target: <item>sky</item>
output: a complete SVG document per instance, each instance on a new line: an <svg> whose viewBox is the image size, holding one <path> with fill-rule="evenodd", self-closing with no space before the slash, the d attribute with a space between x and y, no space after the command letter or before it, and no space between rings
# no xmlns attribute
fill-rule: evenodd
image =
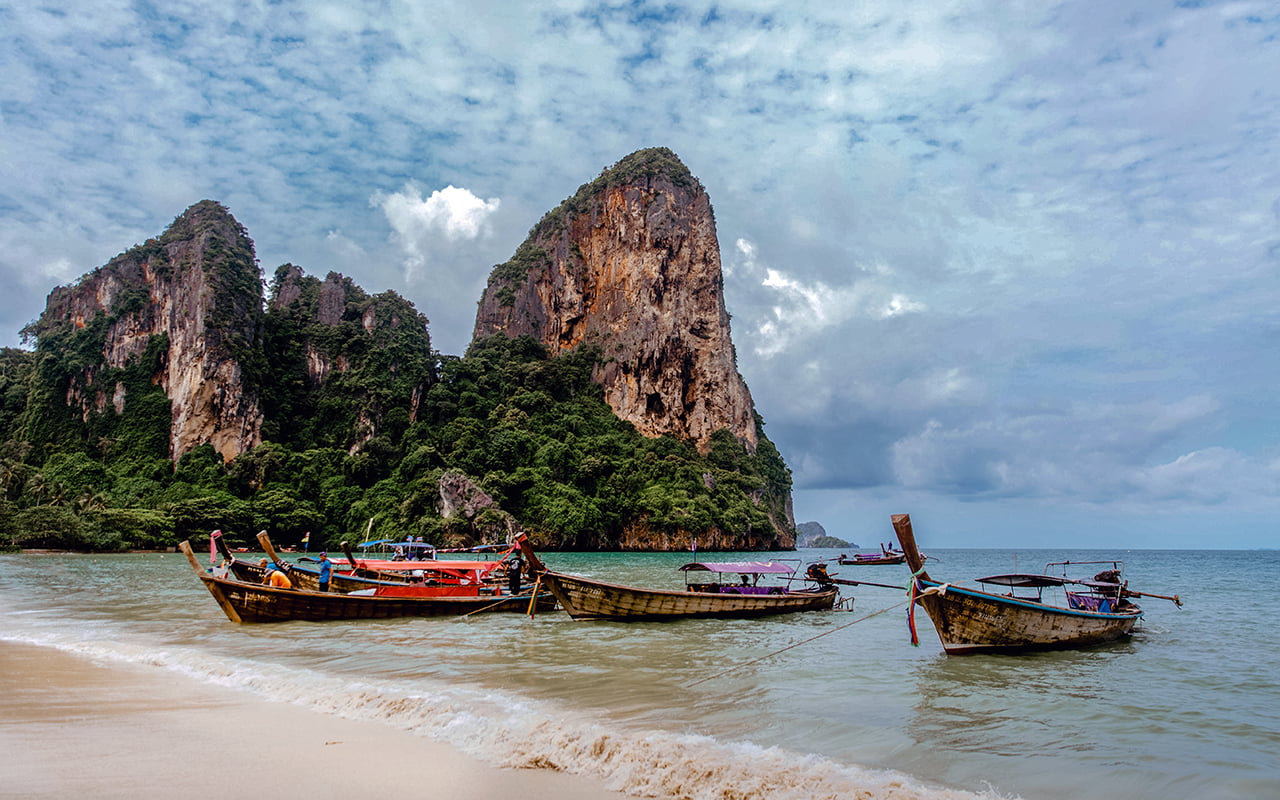
<svg viewBox="0 0 1280 800"><path fill-rule="evenodd" d="M860 0L856 3L804 2L290 2L20 2L0 8L0 346L21 346L19 331L42 312L47 294L162 231L194 202L221 201L248 230L266 276L288 261L319 277L337 270L371 293L395 289L427 316L436 349L460 355L469 343L477 302L492 265L506 261L542 215L629 152L656 145L671 148L700 180L714 205L737 362L772 439L793 471L795 518L865 547L891 538L890 513L911 513L922 547L1270 548L1280 546L1280 23L1274 2L1077 2Z"/></svg>

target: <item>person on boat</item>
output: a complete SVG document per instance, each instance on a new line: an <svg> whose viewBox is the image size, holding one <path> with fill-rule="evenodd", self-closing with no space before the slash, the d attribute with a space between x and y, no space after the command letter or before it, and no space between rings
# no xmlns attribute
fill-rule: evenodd
<svg viewBox="0 0 1280 800"><path fill-rule="evenodd" d="M319 565L319 583L318 590L321 592L328 592L331 580L333 566L333 562L327 557L327 552L322 551L320 554Z"/></svg>
<svg viewBox="0 0 1280 800"><path fill-rule="evenodd" d="M263 583L275 588L292 588L292 582L284 572L278 568L276 564L268 562L267 559L263 559L259 562L264 571Z"/></svg>
<svg viewBox="0 0 1280 800"><path fill-rule="evenodd" d="M517 556L513 556L508 563L507 583L510 594L519 594L522 587L522 577L523 561Z"/></svg>

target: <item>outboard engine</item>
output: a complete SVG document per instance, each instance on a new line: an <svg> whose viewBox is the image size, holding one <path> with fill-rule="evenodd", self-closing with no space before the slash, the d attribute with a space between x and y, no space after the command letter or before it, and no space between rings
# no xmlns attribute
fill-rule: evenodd
<svg viewBox="0 0 1280 800"><path fill-rule="evenodd" d="M815 562L808 567L806 571L806 578L818 584L819 587L824 589L835 585L827 571L827 567L825 563Z"/></svg>

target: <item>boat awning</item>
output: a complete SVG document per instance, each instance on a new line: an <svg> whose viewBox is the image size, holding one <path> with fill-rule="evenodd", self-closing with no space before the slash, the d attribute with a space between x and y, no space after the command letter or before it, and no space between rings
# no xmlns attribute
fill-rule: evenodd
<svg viewBox="0 0 1280 800"><path fill-rule="evenodd" d="M1062 586L1068 581L1064 578L1050 575L1036 574L1006 574L985 577L976 579L981 583L1022 588L1040 588Z"/></svg>
<svg viewBox="0 0 1280 800"><path fill-rule="evenodd" d="M1079 580L1071 582L1094 589L1103 590L1112 590L1122 585L1115 582L1110 582L1091 580Z"/></svg>
<svg viewBox="0 0 1280 800"><path fill-rule="evenodd" d="M760 574L792 574L795 570L789 565L776 562L695 562L681 566L679 571L706 571L716 573Z"/></svg>
<svg viewBox="0 0 1280 800"><path fill-rule="evenodd" d="M366 549L377 547L398 547L406 549L436 549L432 544L424 542L383 539L363 542L357 545L358 548Z"/></svg>
<svg viewBox="0 0 1280 800"><path fill-rule="evenodd" d="M395 572L419 571L457 574L465 572L478 572L485 575L504 562L499 561L473 561L453 560L407 561L356 559L362 569Z"/></svg>

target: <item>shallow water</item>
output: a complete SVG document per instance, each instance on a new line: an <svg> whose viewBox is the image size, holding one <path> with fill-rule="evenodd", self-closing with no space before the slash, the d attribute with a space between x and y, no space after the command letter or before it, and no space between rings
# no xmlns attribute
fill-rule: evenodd
<svg viewBox="0 0 1280 800"><path fill-rule="evenodd" d="M761 620L694 620L672 623L575 623L562 613L362 622L237 625L228 622L179 554L0 556L0 638L73 650L104 662L142 662L334 714L380 719L502 765L554 768L602 777L614 787L642 796L693 798L843 798L861 790L874 798L956 797L977 793L1034 798L1239 798L1280 795L1280 682L1275 673L1280 637L1264 608L1280 554L1275 552L1207 551L936 550L929 567L933 577L958 582L995 572L1038 571L1047 561L1124 558L1132 587L1185 598L1183 610L1164 600L1144 599L1145 618L1132 640L1089 650L1019 656L946 657L924 613L916 615L921 646L910 645L903 591L859 586L853 611L800 614ZM549 554L544 559L555 569L639 585L678 587L688 554ZM906 566L833 567L841 577L905 586ZM780 558L835 558L837 551L804 550ZM735 560L735 554L703 554L709 560Z"/></svg>

